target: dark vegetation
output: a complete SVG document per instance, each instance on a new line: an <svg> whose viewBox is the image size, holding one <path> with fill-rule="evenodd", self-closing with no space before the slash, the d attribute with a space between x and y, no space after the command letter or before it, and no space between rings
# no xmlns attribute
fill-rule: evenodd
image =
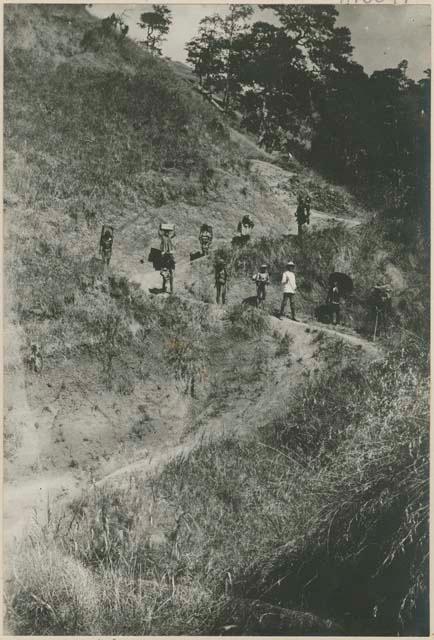
<svg viewBox="0 0 434 640"><path fill-rule="evenodd" d="M430 70L425 71L425 77L417 82L407 76L408 61L404 60L396 67L377 71L368 76L352 57L351 33L347 27L336 27L337 8L330 5L316 6L266 5L261 7L268 16L271 10L278 19L277 25L262 21L248 23L252 8L231 5L228 17L210 16L201 20L198 36L187 44L189 59L204 89L221 94L226 110L238 110L242 117L241 124L258 136L259 142L269 150L277 149L306 161L332 180L347 185L370 206L381 210L395 237L402 243L414 245L418 234L429 234L429 202Z"/></svg>
<svg viewBox="0 0 434 640"><path fill-rule="evenodd" d="M160 47L163 41L165 40L163 36L168 34L172 20L171 9L166 5L153 4L152 7L152 11L145 12L140 15L140 21L137 25L145 31L145 40L140 43L146 47L146 49L153 54L161 55L162 52Z"/></svg>
<svg viewBox="0 0 434 640"><path fill-rule="evenodd" d="M189 92L162 61L129 42L119 22L102 25L79 7L9 7L5 9L6 40L5 57L5 189L19 197L19 226L8 218L7 274L16 295L13 309L29 334L52 345L44 364L55 369L66 355L74 365L87 357L114 393L128 393L139 380L174 380L191 400L192 430L197 427L194 418L209 409L219 415L245 401L247 406L261 406L261 419L245 411L249 438L233 436L201 442L187 454L175 458L150 480L137 472L122 483L94 486L64 509L49 509L48 523L34 526L14 557L15 574L6 594L8 623L16 634L292 634L324 633L426 635L428 631L428 282L425 238L401 235L417 184L421 185L412 225L420 228L422 201L426 203L425 163L421 172L411 172L420 150L397 156L410 164L400 168L386 161L395 177L402 168L405 199L388 208L385 174L369 176L380 189L384 216L354 231L340 225L307 235L302 249L295 239L261 239L240 250L220 249L233 280L251 274L265 259L275 284L283 262L290 255L297 264L300 303L307 314L325 296L327 274L337 268L350 274L357 284L357 296L348 302L348 312L360 333L370 334L371 321L365 314L367 292L377 278L388 280L395 288L392 329L373 362L343 340L333 340L320 333L305 334L315 347L314 365L276 399L269 389L288 380L288 370L278 365L291 355L293 336L273 335L266 313L245 305L230 306L218 324L203 301L207 290L154 299L111 270L103 276L97 263L89 259L94 234L87 231L105 212L170 200L197 199L218 186L215 167L239 170L242 156L229 142L227 126L214 109ZM349 59L348 33L334 29L334 8L276 7L283 27L257 23L253 30L228 22L224 27L251 43L243 53L252 55L252 36L268 43L269 71L284 54L301 63L293 30L309 11L317 29L330 34L329 66L318 60L321 83L290 65L282 87L297 86L297 105L282 94L266 107L283 124L311 135L312 112L301 118L308 88L315 102L321 85L328 91L337 77L330 67L338 63L343 79L362 73ZM428 84L405 82L405 67L390 78L397 104L418 103ZM235 66L222 88L227 108L243 108L246 123L256 107L237 103ZM131 426L131 438L140 442L152 425L145 408L139 421ZM321 130L313 130L311 157L321 166ZM44 47L22 48L25 29L43 39ZM404 114L406 135L416 127L418 145L427 132ZM340 155L345 127L334 131L333 160ZM385 143L386 129L379 125L378 138ZM359 148L354 141L344 162ZM330 162L331 174L345 169ZM255 60L242 66L253 74ZM275 85L262 94L270 101ZM362 125L355 117L351 132Z"/></svg>

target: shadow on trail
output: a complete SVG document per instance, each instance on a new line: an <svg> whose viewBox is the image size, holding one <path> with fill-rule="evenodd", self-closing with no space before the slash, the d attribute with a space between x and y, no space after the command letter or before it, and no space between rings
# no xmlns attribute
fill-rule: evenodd
<svg viewBox="0 0 434 640"><path fill-rule="evenodd" d="M150 251L148 258L148 262L152 263L153 267L156 271L161 269L163 265L163 257L161 251L161 250L155 248L151 248Z"/></svg>
<svg viewBox="0 0 434 640"><path fill-rule="evenodd" d="M152 294L156 295L165 293L169 293L168 292L161 288L157 288L156 287L152 288L149 288L149 292Z"/></svg>
<svg viewBox="0 0 434 640"><path fill-rule="evenodd" d="M242 300L242 304L251 306L256 307L257 307L257 297L255 296L251 296Z"/></svg>
<svg viewBox="0 0 434 640"><path fill-rule="evenodd" d="M202 257L204 257L204 255L201 251L197 251L195 252L191 252L190 255L190 262L192 262Z"/></svg>

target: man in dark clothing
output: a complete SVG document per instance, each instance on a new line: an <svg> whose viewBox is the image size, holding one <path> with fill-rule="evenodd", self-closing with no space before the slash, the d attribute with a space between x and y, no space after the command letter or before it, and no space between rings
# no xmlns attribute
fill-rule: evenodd
<svg viewBox="0 0 434 640"><path fill-rule="evenodd" d="M104 264L108 266L111 258L112 253L113 237L113 227L109 226L103 225L100 239L99 252L102 258Z"/></svg>
<svg viewBox="0 0 434 640"><path fill-rule="evenodd" d="M31 354L29 360L29 364L32 371L39 373L42 371L43 363L41 348L37 343L31 343Z"/></svg>
<svg viewBox="0 0 434 640"><path fill-rule="evenodd" d="M171 295L173 292L173 273L175 269L175 261L172 253L169 253L163 255L162 267L160 273L163 280L163 284L162 288L163 292L167 292L167 283L169 283L170 291Z"/></svg>
<svg viewBox="0 0 434 640"><path fill-rule="evenodd" d="M375 341L377 335L381 332L386 336L388 329L388 322L392 307L392 295L391 288L387 285L382 285L378 283L373 289L371 293L371 304L373 308L373 312L375 317L374 331L373 340Z"/></svg>
<svg viewBox="0 0 434 640"><path fill-rule="evenodd" d="M311 200L309 195L305 195L301 193L298 196L298 200L297 207L295 215L297 221L298 229L298 235L301 239L302 234L303 224L310 224L310 208Z"/></svg>
<svg viewBox="0 0 434 640"><path fill-rule="evenodd" d="M329 291L327 299L327 303L329 304L330 312L333 324L340 324L341 317L340 314L340 294L337 281L334 281Z"/></svg>
<svg viewBox="0 0 434 640"><path fill-rule="evenodd" d="M220 298L223 305L226 303L227 283L228 275L223 261L219 261L216 266L215 273L216 301L218 305L220 302Z"/></svg>
<svg viewBox="0 0 434 640"><path fill-rule="evenodd" d="M240 235L240 243L243 245L247 243L250 239L251 232L254 227L254 223L252 219L249 215L245 215L242 219L238 224L237 230Z"/></svg>

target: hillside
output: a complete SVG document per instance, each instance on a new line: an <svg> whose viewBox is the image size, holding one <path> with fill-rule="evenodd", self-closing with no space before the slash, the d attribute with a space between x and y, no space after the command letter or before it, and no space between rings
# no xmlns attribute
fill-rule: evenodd
<svg viewBox="0 0 434 640"><path fill-rule="evenodd" d="M378 220L341 187L331 184L302 163L268 155L200 96L183 68L151 56L115 31L107 31L81 6L6 5L5 10L5 404L5 539L7 547L7 629L16 634L199 634L426 633L427 458L426 281L419 262L387 238ZM315 308L325 300L328 274L338 269L352 275L356 292L344 307L344 327L325 326L315 318ZM165 220L177 225L175 287L173 296L160 293L161 278L147 257L158 244L157 228ZM375 278L391 284L395 293L391 335L372 342L372 319L365 304ZM297 262L297 323L277 316L282 266L289 256ZM301 245L294 214L299 189L308 188L312 196L311 224ZM251 276L264 259L270 266L271 283L263 309L253 307L255 289ZM215 305L214 261L224 257L230 276L227 308ZM101 224L114 225L113 257L105 271L97 254ZM191 261L202 222L213 224L214 240L210 257ZM248 212L256 220L252 241L242 249L231 243L239 220ZM37 374L27 365L32 342L42 345L43 369Z"/></svg>

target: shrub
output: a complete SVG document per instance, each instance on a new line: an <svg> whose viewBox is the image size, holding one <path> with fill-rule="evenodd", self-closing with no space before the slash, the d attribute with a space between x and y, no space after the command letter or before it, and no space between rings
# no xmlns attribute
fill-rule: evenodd
<svg viewBox="0 0 434 640"><path fill-rule="evenodd" d="M275 353L275 357L285 356L289 356L289 347L293 344L294 340L293 336L286 332L286 333L282 335L276 332L275 338L278 344Z"/></svg>
<svg viewBox="0 0 434 640"><path fill-rule="evenodd" d="M262 335L269 329L270 323L269 319L262 311L248 305L240 304L235 304L225 313L225 319L230 322L231 330L234 336L245 338L249 338Z"/></svg>
<svg viewBox="0 0 434 640"><path fill-rule="evenodd" d="M97 584L92 574L72 558L64 555L58 550L54 548L49 549L40 543L22 550L15 563L15 580L12 601L9 611L15 632L21 634L60 635L65 634L80 635L86 633L93 634L98 608L98 593Z"/></svg>
<svg viewBox="0 0 434 640"><path fill-rule="evenodd" d="M107 376L107 381L111 385L115 358L121 354L123 345L129 345L131 338L131 330L124 309L117 304L101 290L95 289L79 296L73 311L73 317L76 323L76 328L82 340L88 343L90 350L97 355L102 365L103 373Z"/></svg>

